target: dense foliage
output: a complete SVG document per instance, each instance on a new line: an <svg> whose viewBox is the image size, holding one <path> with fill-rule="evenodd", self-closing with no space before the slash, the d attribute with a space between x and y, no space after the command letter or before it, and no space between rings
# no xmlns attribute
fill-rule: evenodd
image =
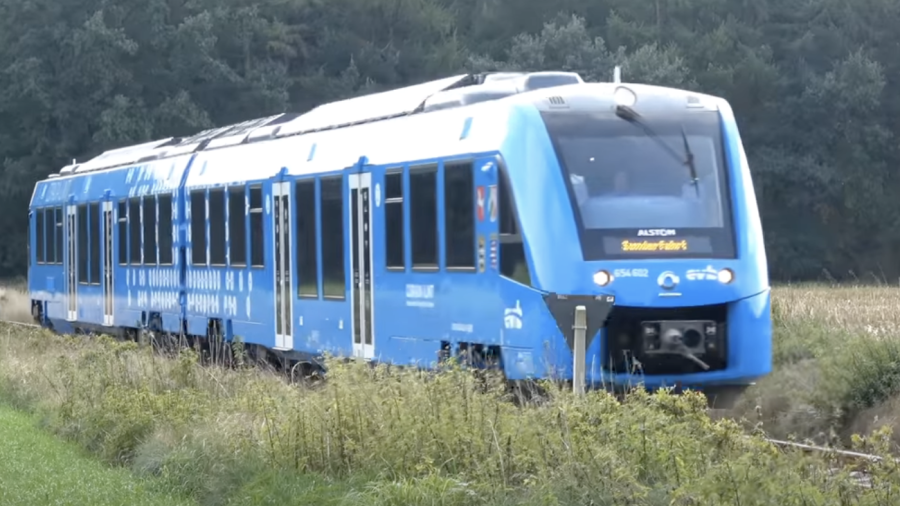
<svg viewBox="0 0 900 506"><path fill-rule="evenodd" d="M83 159L109 148L284 111L304 111L324 101L430 79L467 69L562 69L579 71L590 80L609 79L613 65L622 64L624 79L685 87L725 96L734 106L757 182L773 276L787 278L873 274L894 281L900 274L900 265L891 258L900 243L900 206L889 197L900 189L893 167L899 155L894 137L900 127L900 98L888 91L900 80L900 62L892 56L900 45L900 2L885 0L650 0L215 0L0 0L0 198L10 211L0 216L0 230L7 239L0 246L0 275L24 274L25 209L35 181L74 159Z"/></svg>

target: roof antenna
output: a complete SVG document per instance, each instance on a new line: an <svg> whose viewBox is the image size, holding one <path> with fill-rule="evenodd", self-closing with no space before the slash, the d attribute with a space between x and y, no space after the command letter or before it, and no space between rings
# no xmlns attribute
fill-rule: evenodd
<svg viewBox="0 0 900 506"><path fill-rule="evenodd" d="M614 66L614 71L613 82L617 84L621 83L621 69L619 65Z"/></svg>

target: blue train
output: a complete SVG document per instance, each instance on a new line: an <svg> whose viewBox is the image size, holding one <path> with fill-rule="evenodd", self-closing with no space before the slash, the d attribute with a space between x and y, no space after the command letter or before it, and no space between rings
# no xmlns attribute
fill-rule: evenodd
<svg viewBox="0 0 900 506"><path fill-rule="evenodd" d="M36 184L30 206L29 288L35 320L62 333L92 331L133 337L148 332L232 341L237 335L246 344L287 360L307 360L327 352L398 364L428 366L444 355L460 355L502 368L508 380L573 377L573 306L587 308L586 385L700 388L716 395L740 391L771 371L772 330L767 262L752 180L732 110L726 100L689 91L638 84L584 82L578 74L563 72L462 75L322 105L304 114L280 114L179 138L168 138L106 152L83 163L74 163Z"/></svg>

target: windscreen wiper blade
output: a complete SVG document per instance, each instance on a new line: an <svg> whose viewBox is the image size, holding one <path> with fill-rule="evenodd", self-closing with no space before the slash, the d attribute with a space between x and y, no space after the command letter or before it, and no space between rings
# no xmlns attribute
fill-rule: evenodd
<svg viewBox="0 0 900 506"><path fill-rule="evenodd" d="M690 147L685 130L682 124L681 130L684 147L686 158L685 162L690 171L691 177L691 182L694 186L698 197L699 197L699 183L694 159L694 155Z"/></svg>
<svg viewBox="0 0 900 506"><path fill-rule="evenodd" d="M644 132L674 158L684 165L687 165L690 172L691 182L694 186L698 197L699 197L699 187L693 153L688 142L685 130L682 124L681 132L684 145L684 156L678 153L666 143L662 141L658 134L642 121L641 117L635 110L630 107L622 105L617 105L615 111L617 116L639 126Z"/></svg>

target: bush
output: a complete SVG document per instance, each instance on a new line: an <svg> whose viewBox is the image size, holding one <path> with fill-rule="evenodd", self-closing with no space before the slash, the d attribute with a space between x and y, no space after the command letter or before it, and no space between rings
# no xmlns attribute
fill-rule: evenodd
<svg viewBox="0 0 900 506"><path fill-rule="evenodd" d="M485 387L472 373L454 366L439 374L329 360L329 379L317 388L297 387L264 370L245 368L233 371L199 366L192 350L174 359L160 358L147 350L101 338L69 339L45 332L16 329L14 338L0 343L0 373L4 396L42 411L51 429L86 446L109 462L130 466L135 472L158 475L165 486L191 495L204 504L273 504L301 497L310 504L598 504L682 505L767 504L888 504L878 490L857 487L847 472L834 474L825 460L778 452L757 434L748 435L732 420L710 420L702 395L634 392L621 402L602 391L577 397L548 385L546 400L516 407L497 384ZM872 478L879 487L900 485L894 469L888 467ZM888 435L878 433L880 445Z"/></svg>
<svg viewBox="0 0 900 506"><path fill-rule="evenodd" d="M758 383L729 415L751 419L746 425L761 424L771 436L779 438L801 437L811 439L818 443L850 444L852 434L857 431L868 432L885 425L891 426L900 421L900 302L897 288L868 286L829 286L802 285L776 288L773 296L774 340L774 373Z"/></svg>

